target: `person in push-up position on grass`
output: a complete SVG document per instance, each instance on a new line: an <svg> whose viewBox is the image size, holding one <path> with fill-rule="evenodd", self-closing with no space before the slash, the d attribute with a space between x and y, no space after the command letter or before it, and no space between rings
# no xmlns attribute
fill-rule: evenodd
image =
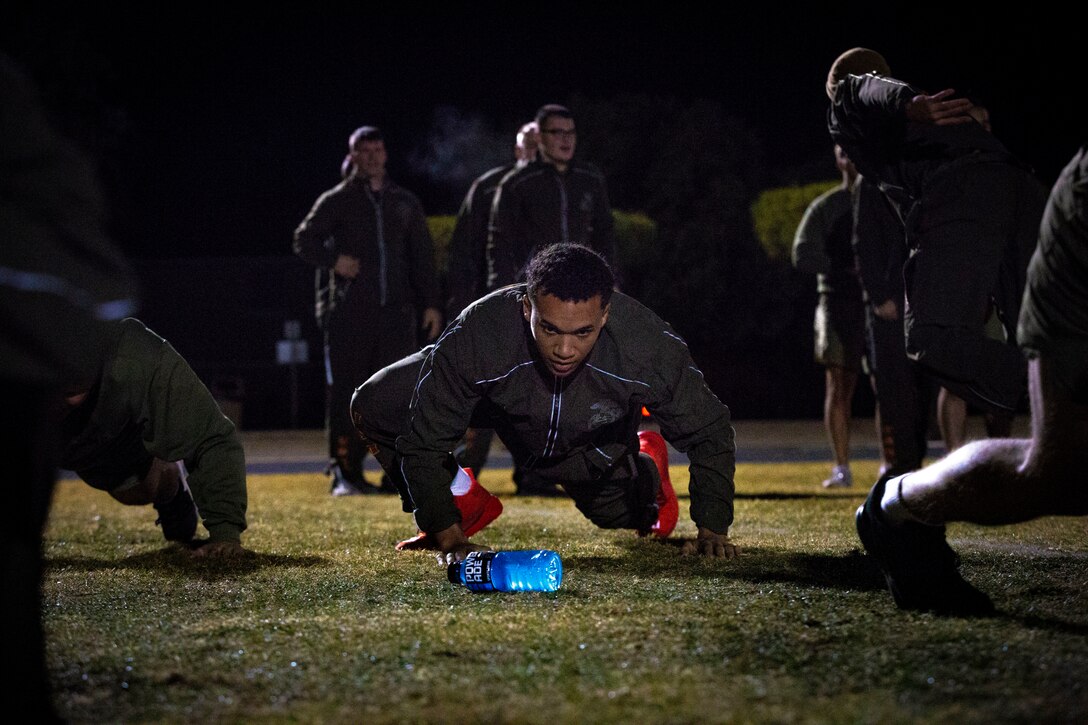
<svg viewBox="0 0 1088 725"><path fill-rule="evenodd" d="M698 528L697 538L683 543L682 552L732 559L740 552L727 535L733 520L735 444L728 408L708 389L683 340L661 319L635 300L614 290L614 275L605 259L582 245L563 243L546 247L530 260L525 282L502 288L469 305L434 344L378 372L357 389L351 403L354 424L399 489L406 512L412 512L420 535L398 544L398 548L436 548L445 562L459 561L472 551L488 549L468 539L502 513L501 503L454 462L451 452L468 427L493 427L518 464L562 485L579 510L600 528L627 528L666 539L678 520L678 502L669 479L666 442L659 433L639 429L643 405L654 415L665 438L690 458L691 516Z"/></svg>
<svg viewBox="0 0 1088 725"><path fill-rule="evenodd" d="M61 465L92 485L125 505L154 505L165 540L179 543L197 557L232 557L246 554L239 540L246 527L247 491L244 451L233 424L222 412L213 397L182 356L170 344L133 317L110 323L107 349L92 379L72 381L64 392ZM195 539L199 517L210 537L206 540Z"/></svg>

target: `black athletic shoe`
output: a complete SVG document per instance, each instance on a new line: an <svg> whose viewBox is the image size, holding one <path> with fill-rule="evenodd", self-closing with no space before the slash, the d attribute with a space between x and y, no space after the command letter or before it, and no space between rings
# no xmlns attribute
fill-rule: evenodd
<svg viewBox="0 0 1088 725"><path fill-rule="evenodd" d="M873 557L883 573L890 591L898 608L956 616L985 616L995 612L991 600L961 577L958 571L960 559L947 543L944 526L936 527L909 522L895 527L886 522L880 509L887 478L883 477L873 487L866 500L857 510L856 523L858 534L868 554Z"/></svg>
<svg viewBox="0 0 1088 725"><path fill-rule="evenodd" d="M153 504L159 516L155 523L161 526L166 540L187 543L191 541L195 535L197 524L197 509L190 493L184 485L179 484L178 491L170 501L162 504Z"/></svg>

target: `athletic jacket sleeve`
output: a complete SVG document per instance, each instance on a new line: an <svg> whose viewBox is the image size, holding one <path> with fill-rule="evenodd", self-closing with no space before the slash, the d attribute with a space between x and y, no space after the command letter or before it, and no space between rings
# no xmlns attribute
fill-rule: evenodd
<svg viewBox="0 0 1088 725"><path fill-rule="evenodd" d="M409 408L408 433L397 438L396 447L401 458L402 474L407 484L417 527L426 533L440 531L460 521L460 514L454 503L449 487L455 470L451 453L469 426L472 411L480 398L469 376L460 371L472 371L471 362L467 360L467 335L460 335L458 327L450 327L439 340L424 361Z"/></svg>
<svg viewBox="0 0 1088 725"><path fill-rule="evenodd" d="M181 356L165 340L158 343L157 358L150 362L153 367L140 415L143 424L145 449L154 457L168 461L184 461L191 490L203 523L213 541L221 540L238 541L246 525L247 492L244 453L233 424L221 411L208 390Z"/></svg>
<svg viewBox="0 0 1088 725"><path fill-rule="evenodd" d="M800 271L813 274L825 274L831 271L831 263L826 251L826 240L831 230L832 219L828 213L829 205L825 203L826 195L820 195L809 204L796 231L792 249L792 260L795 267Z"/></svg>
<svg viewBox="0 0 1088 725"><path fill-rule="evenodd" d="M434 243L427 226L426 219L422 206L418 201L413 199L412 210L409 216L407 230L407 241L410 252L410 269L409 273L416 304L421 308L433 307L438 308L442 306L437 283L434 255Z"/></svg>
<svg viewBox="0 0 1088 725"><path fill-rule="evenodd" d="M500 183L493 200L489 224L489 237L487 248L489 263L488 289L493 289L516 282L520 269L516 245L530 241L521 236L525 233L518 225L522 215L520 207L521 197L510 187Z"/></svg>
<svg viewBox="0 0 1088 725"><path fill-rule="evenodd" d="M905 259L905 232L895 213L877 185L862 179L856 185L854 195L854 211L855 219L853 244L858 261L861 280L872 305L876 306L893 298L898 306L902 306L902 265Z"/></svg>
<svg viewBox="0 0 1088 725"><path fill-rule="evenodd" d="M615 255L614 220L608 195L606 183L602 174L600 178L600 191L596 198L597 202L593 222L593 231L589 246L602 255L613 269L618 271Z"/></svg>
<svg viewBox="0 0 1088 725"><path fill-rule="evenodd" d="M316 200L311 210L294 232L293 251L303 260L317 267L332 269L339 255L331 241L334 240L334 226L337 216L334 212L335 198L331 192L326 192Z"/></svg>
<svg viewBox="0 0 1088 725"><path fill-rule="evenodd" d="M472 184L461 205L451 237L449 247L448 285L450 294L446 312L448 320L452 320L471 302L475 299L477 291L482 288L481 282L482 264L486 251L487 230L486 221L489 215L489 209L481 210L475 207L473 202L477 192L479 180ZM480 224L481 216L484 221Z"/></svg>
<svg viewBox="0 0 1088 725"><path fill-rule="evenodd" d="M689 488L691 499L690 514L696 525L724 535L733 522L735 490L735 433L730 421L729 409L710 390L683 343L677 340L665 343L662 347L665 354L656 366L661 373L659 384L663 393L649 409L660 425L662 434L676 449L687 454L689 461Z"/></svg>

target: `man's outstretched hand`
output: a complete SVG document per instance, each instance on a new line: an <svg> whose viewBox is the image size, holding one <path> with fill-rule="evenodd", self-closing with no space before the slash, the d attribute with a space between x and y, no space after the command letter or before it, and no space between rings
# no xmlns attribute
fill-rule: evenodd
<svg viewBox="0 0 1088 725"><path fill-rule="evenodd" d="M734 559L740 555L740 549L728 538L728 532L720 534L703 527L699 527L697 538L685 541L681 549L681 555L687 556L695 554L715 558Z"/></svg>

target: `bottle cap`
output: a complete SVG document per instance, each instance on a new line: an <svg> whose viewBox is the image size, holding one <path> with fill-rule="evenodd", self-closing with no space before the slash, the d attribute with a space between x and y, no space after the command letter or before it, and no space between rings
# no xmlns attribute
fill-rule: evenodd
<svg viewBox="0 0 1088 725"><path fill-rule="evenodd" d="M457 584L461 584L460 572L461 566L461 562L453 562L448 565L447 572L448 580L452 583Z"/></svg>

